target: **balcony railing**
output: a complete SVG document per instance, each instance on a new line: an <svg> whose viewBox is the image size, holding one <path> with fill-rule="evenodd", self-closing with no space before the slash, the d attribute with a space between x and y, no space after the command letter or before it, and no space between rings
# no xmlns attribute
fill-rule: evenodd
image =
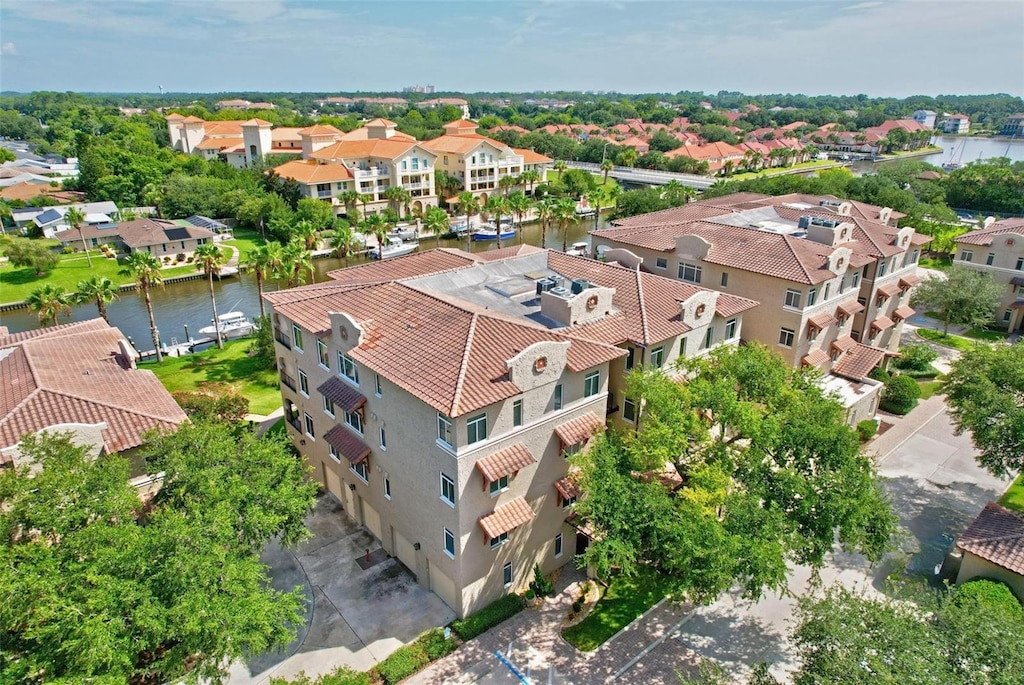
<svg viewBox="0 0 1024 685"><path fill-rule="evenodd" d="M280 379L282 384L294 391L296 390L296 382L294 378L286 373L282 371L279 373Z"/></svg>
<svg viewBox="0 0 1024 685"><path fill-rule="evenodd" d="M278 329L274 329L274 334L275 340L289 350L292 347L290 338L282 331Z"/></svg>
<svg viewBox="0 0 1024 685"><path fill-rule="evenodd" d="M332 198L332 190L317 190L317 197L322 199L327 198Z"/></svg>
<svg viewBox="0 0 1024 685"><path fill-rule="evenodd" d="M295 429L300 432L302 432L302 426L298 416L288 418L288 423Z"/></svg>

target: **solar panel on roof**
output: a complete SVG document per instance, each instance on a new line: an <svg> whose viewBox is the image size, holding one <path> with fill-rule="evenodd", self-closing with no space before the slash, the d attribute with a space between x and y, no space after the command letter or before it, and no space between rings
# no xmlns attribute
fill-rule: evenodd
<svg viewBox="0 0 1024 685"><path fill-rule="evenodd" d="M213 231L217 232L227 228L226 224L200 215L194 215L187 218L186 221L193 225Z"/></svg>
<svg viewBox="0 0 1024 685"><path fill-rule="evenodd" d="M183 240L188 239L191 237L187 228L169 228L164 230L167 240Z"/></svg>

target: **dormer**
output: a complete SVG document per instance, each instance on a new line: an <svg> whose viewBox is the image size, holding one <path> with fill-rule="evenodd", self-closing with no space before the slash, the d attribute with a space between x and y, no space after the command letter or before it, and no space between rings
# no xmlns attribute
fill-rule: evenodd
<svg viewBox="0 0 1024 685"><path fill-rule="evenodd" d="M681 309L680 315L683 323L695 329L707 326L711 323L716 311L716 304L720 293L712 290L701 290L679 304Z"/></svg>
<svg viewBox="0 0 1024 685"><path fill-rule="evenodd" d="M360 345L364 341L365 330L350 314L343 312L327 312L331 325L330 334L339 350L343 352Z"/></svg>
<svg viewBox="0 0 1024 685"><path fill-rule="evenodd" d="M828 269L837 275L842 276L846 272L849 267L850 258L853 251L845 247L838 247L828 256Z"/></svg>
<svg viewBox="0 0 1024 685"><path fill-rule="evenodd" d="M893 244L906 251L909 247L912 239L915 233L915 228L907 226L898 230Z"/></svg>
<svg viewBox="0 0 1024 685"><path fill-rule="evenodd" d="M332 126L317 125L302 129L298 132L301 142L302 154L303 158L307 158L314 152L327 147L340 140L341 136L340 132Z"/></svg>
<svg viewBox="0 0 1024 685"><path fill-rule="evenodd" d="M510 380L524 392L546 384L555 382L561 377L567 364L567 357L570 341L541 341L530 345L506 361Z"/></svg>
<svg viewBox="0 0 1024 685"><path fill-rule="evenodd" d="M538 289L541 301L541 311L544 316L566 326L580 325L612 314L612 300L615 290L611 288L594 286L582 278L551 288L544 288L538 281Z"/></svg>
<svg viewBox="0 0 1024 685"><path fill-rule="evenodd" d="M892 208L884 207L879 210L878 221L884 224L888 224L888 223L891 218Z"/></svg>
<svg viewBox="0 0 1024 685"><path fill-rule="evenodd" d="M477 131L478 125L474 122L464 119L460 119L448 123L443 126L446 135L455 136L474 135Z"/></svg>
<svg viewBox="0 0 1024 685"><path fill-rule="evenodd" d="M679 258L694 261L699 261L704 259L710 251L711 243L700 236L690 234L676 237L676 254Z"/></svg>
<svg viewBox="0 0 1024 685"><path fill-rule="evenodd" d="M369 122L365 125L368 139L389 139L395 134L395 130L397 126L395 122L381 118L377 118Z"/></svg>

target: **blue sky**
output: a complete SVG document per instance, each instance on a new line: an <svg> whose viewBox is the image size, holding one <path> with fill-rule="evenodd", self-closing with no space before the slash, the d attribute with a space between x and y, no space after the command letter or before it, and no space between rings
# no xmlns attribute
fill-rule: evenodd
<svg viewBox="0 0 1024 685"><path fill-rule="evenodd" d="M656 92L737 90L748 93L796 92L904 96L914 94L1024 92L1024 1L1012 0L795 1L566 1L466 0L461 1L315 0L4 0L0 6L0 86L3 90L156 91L161 84L167 92L398 90L407 85L431 83L441 90L473 91L596 90Z"/></svg>

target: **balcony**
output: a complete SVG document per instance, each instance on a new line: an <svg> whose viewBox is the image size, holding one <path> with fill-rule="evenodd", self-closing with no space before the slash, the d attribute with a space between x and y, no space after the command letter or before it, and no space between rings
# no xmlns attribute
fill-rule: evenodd
<svg viewBox="0 0 1024 685"><path fill-rule="evenodd" d="M287 418L287 421L293 428L301 433L303 429L300 421L298 415Z"/></svg>
<svg viewBox="0 0 1024 685"><path fill-rule="evenodd" d="M354 178L358 181L367 181L382 178L390 178L390 170L386 168L371 167L367 169L353 168L351 170Z"/></svg>
<svg viewBox="0 0 1024 685"><path fill-rule="evenodd" d="M317 190L317 198L324 199L328 199L332 197L332 190Z"/></svg>
<svg viewBox="0 0 1024 685"><path fill-rule="evenodd" d="M274 333L274 337L276 341L284 346L285 348L290 349L292 347L290 338L284 332L280 330L275 328Z"/></svg>
<svg viewBox="0 0 1024 685"><path fill-rule="evenodd" d="M492 182L496 180L496 174L482 174L480 175L472 175L468 178L471 183Z"/></svg>
<svg viewBox="0 0 1024 685"><path fill-rule="evenodd" d="M282 371L279 374L281 383L293 391L295 391L297 387L295 379L293 377Z"/></svg>

